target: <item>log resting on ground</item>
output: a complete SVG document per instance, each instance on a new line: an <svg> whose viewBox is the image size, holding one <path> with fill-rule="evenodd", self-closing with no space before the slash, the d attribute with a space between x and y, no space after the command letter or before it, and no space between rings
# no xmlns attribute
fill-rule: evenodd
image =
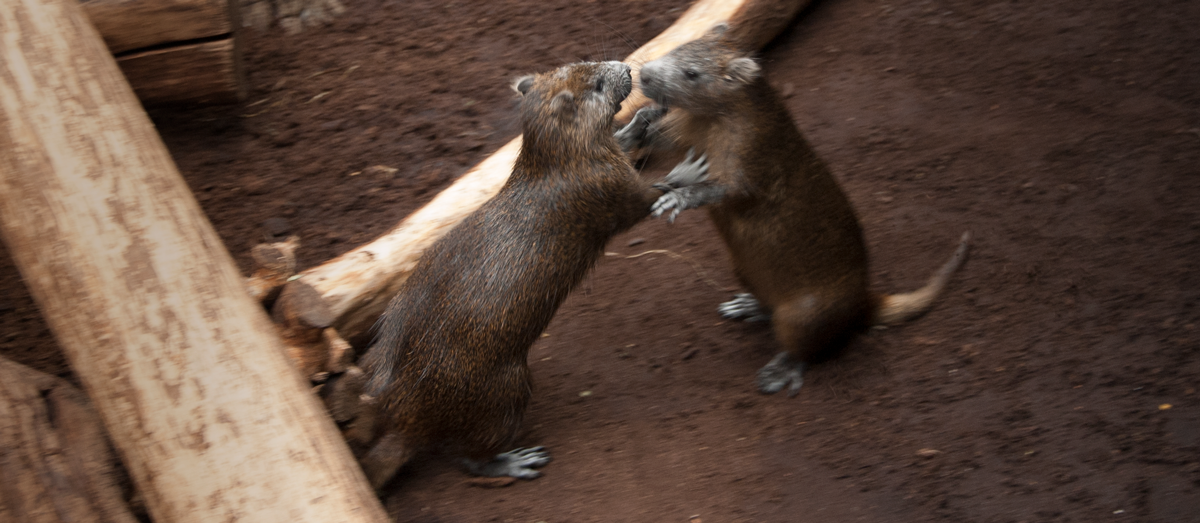
<svg viewBox="0 0 1200 523"><path fill-rule="evenodd" d="M0 64L0 194L0 235L74 372L86 390L151 517L158 523L231 521L276 522L383 522L388 518L338 430L284 354L284 346L260 304L250 299L231 257L188 188L152 124L102 40L75 0L19 0L0 2Z"/></svg>

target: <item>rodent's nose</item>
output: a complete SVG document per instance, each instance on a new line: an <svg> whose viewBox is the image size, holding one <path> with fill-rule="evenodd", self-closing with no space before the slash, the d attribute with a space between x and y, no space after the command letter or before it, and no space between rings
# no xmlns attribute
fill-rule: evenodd
<svg viewBox="0 0 1200 523"><path fill-rule="evenodd" d="M622 74L628 74L632 71L631 67L623 62L613 60L605 63L612 67L615 67Z"/></svg>

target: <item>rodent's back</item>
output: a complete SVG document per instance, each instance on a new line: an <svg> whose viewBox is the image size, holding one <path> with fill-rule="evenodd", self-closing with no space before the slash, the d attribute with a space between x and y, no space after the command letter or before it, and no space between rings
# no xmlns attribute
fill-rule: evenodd
<svg viewBox="0 0 1200 523"><path fill-rule="evenodd" d="M498 195L465 220L425 254L386 315L376 347L393 348L378 354L394 356L398 361L373 364L374 377L383 376L381 395L384 411L393 425L420 446L463 438L501 439L520 424L519 414L530 396L529 376L524 353L545 328L563 299L591 265L586 256L570 255L553 229L538 222L542 217L535 200L514 199L520 192ZM484 442L467 441L471 447Z"/></svg>
<svg viewBox="0 0 1200 523"><path fill-rule="evenodd" d="M607 100L586 90L596 85L568 75L556 78L539 75L538 80L560 88L548 94L523 86L540 97L538 103L523 102L525 139L510 179L498 194L436 243L423 256L382 319L379 338L365 359L371 377L366 393L379 396L385 421L378 430L403 432L406 445L420 448L451 440L464 454L494 452L516 432L531 391L526 359L528 348L545 328L562 301L596 261L609 237L648 214L649 204L640 193L643 188L623 155L614 155L615 142L607 132L617 105L629 91L613 94L620 84L608 85Z"/></svg>

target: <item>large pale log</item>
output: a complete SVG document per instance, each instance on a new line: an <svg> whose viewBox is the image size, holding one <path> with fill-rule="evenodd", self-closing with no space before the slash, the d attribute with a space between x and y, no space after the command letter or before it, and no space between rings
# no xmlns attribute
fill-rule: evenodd
<svg viewBox="0 0 1200 523"><path fill-rule="evenodd" d="M334 325L348 340L362 336L374 323L410 272L425 249L495 194L508 178L520 146L519 136L466 173L432 201L377 239L324 264L301 273L301 280L315 288L326 301L335 317ZM811 0L700 0L679 18L672 26L629 56L625 61L632 64L643 63L663 55L680 44L697 38L719 23L728 22L732 32L746 49L756 49L771 40ZM648 101L636 87L617 118L624 121Z"/></svg>
<svg viewBox="0 0 1200 523"><path fill-rule="evenodd" d="M107 440L100 421L84 394L64 380L34 370L0 357L0 478L0 520L25 523L136 523L120 488L122 473Z"/></svg>
<svg viewBox="0 0 1200 523"><path fill-rule="evenodd" d="M249 522L382 522L387 517L333 423L283 353L282 344L260 305L249 298L232 260L183 181L164 146L100 38L74 0L11 0L0 3L0 63L0 231L9 251L59 343L99 413L114 444L156 523L232 521Z"/></svg>

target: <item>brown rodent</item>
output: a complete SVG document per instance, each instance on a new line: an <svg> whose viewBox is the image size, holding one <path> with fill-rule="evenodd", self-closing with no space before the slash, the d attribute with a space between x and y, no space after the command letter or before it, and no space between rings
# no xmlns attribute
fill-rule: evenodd
<svg viewBox="0 0 1200 523"><path fill-rule="evenodd" d="M497 194L426 251L379 322L378 337L363 359L366 381L363 391L374 407L354 439L367 447L360 460L372 484L379 489L416 452L437 448L464 459L470 473L491 476L536 477L551 457L542 447L505 452L520 427L532 389L527 353L566 296L596 262L609 238L648 216L652 203L669 188L655 189L637 175L611 133L613 117L633 86L628 66L619 62L574 64L518 80L523 141L510 178Z"/></svg>
<svg viewBox="0 0 1200 523"><path fill-rule="evenodd" d="M728 318L771 319L774 335L784 350L757 373L760 391L772 394L790 385L790 396L798 392L806 363L822 356L856 327L903 322L926 311L967 256L969 233L964 234L957 251L923 288L908 294L876 295L869 292L868 257L860 225L850 203L826 165L803 138L784 105L760 73L760 66L724 37L725 27L719 26L710 33L642 66L639 79L644 93L660 105L634 117L643 124L640 132L619 133L623 147L650 146L662 139L706 153L709 166L709 180L665 194L655 207L654 215L705 205L730 253L736 274L750 294L741 294L718 309Z"/></svg>

